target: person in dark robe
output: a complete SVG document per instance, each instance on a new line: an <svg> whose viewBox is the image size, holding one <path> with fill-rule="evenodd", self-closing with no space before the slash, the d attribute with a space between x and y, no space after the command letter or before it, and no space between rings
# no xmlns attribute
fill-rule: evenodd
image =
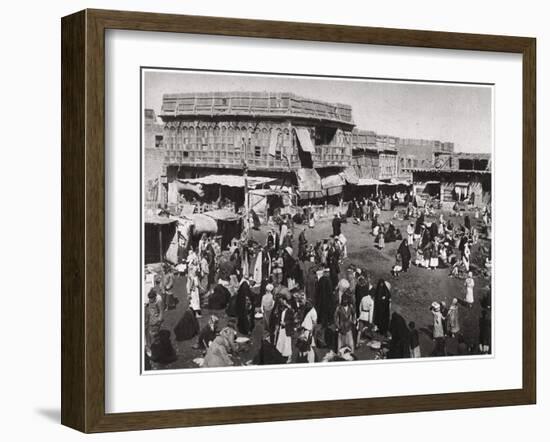
<svg viewBox="0 0 550 442"><path fill-rule="evenodd" d="M464 255L465 245L466 245L468 241L468 237L465 235L463 235L460 240L459 243L459 250L461 253L461 257L465 256Z"/></svg>
<svg viewBox="0 0 550 442"><path fill-rule="evenodd" d="M432 239L436 238L438 235L438 226L436 222L432 222L429 229L430 231L430 235Z"/></svg>
<svg viewBox="0 0 550 442"><path fill-rule="evenodd" d="M292 250L289 246L283 253L283 284L286 285L288 284L288 278L295 279L296 273L295 269L296 267L296 261L292 254Z"/></svg>
<svg viewBox="0 0 550 442"><path fill-rule="evenodd" d="M325 271L319 280L318 284L315 307L318 314L318 323L325 327L325 328L332 323L333 319L334 304L333 293L333 285L327 271Z"/></svg>
<svg viewBox="0 0 550 442"><path fill-rule="evenodd" d="M253 229L256 230L260 230L261 223L260 219L254 210L252 209L250 212L253 219Z"/></svg>
<svg viewBox="0 0 550 442"><path fill-rule="evenodd" d="M465 215L464 220L464 226L468 231L469 233L471 230L471 224L470 219L468 215Z"/></svg>
<svg viewBox="0 0 550 442"><path fill-rule="evenodd" d="M333 287L336 287L339 281L339 272L340 274L339 260L340 256L337 248L332 245L329 249L327 259L327 264L329 268L331 282Z"/></svg>
<svg viewBox="0 0 550 442"><path fill-rule="evenodd" d="M206 255L209 269L208 278L209 285L211 286L214 284L215 280L216 263L215 256L215 252L211 241L210 241L207 246L206 251Z"/></svg>
<svg viewBox="0 0 550 442"><path fill-rule="evenodd" d="M372 214L371 229L371 230L375 228L379 223L378 222L378 217L373 210Z"/></svg>
<svg viewBox="0 0 550 442"><path fill-rule="evenodd" d="M391 222L390 222L387 229L384 234L384 239L386 243L395 241L396 240L395 233L395 227L393 223Z"/></svg>
<svg viewBox="0 0 550 442"><path fill-rule="evenodd" d="M151 345L151 353L150 360L162 364L168 364L173 362L177 360L176 352L171 342L170 337L170 330L162 329L159 334L159 340Z"/></svg>
<svg viewBox="0 0 550 442"><path fill-rule="evenodd" d="M398 312L393 312L389 328L391 339L389 346L389 351L387 357L389 359L398 359L410 357L410 331L404 318Z"/></svg>
<svg viewBox="0 0 550 442"><path fill-rule="evenodd" d="M389 329L390 313L391 293L385 280L381 278L378 282L375 292L374 299L374 305L373 322L381 335L386 335Z"/></svg>
<svg viewBox="0 0 550 442"><path fill-rule="evenodd" d="M272 261L271 252L269 248L265 246L262 250L262 277L265 278L269 278L271 275L271 265Z"/></svg>
<svg viewBox="0 0 550 442"><path fill-rule="evenodd" d="M208 308L214 310L218 310L226 308L229 302L231 295L229 291L223 284L218 284L214 287L213 291L208 300Z"/></svg>
<svg viewBox="0 0 550 442"><path fill-rule="evenodd" d="M306 256L307 246L308 242L305 236L305 229L303 229L299 235L298 240L298 259L302 261L306 260Z"/></svg>
<svg viewBox="0 0 550 442"><path fill-rule="evenodd" d="M481 310L481 316L479 320L479 349L480 353L485 354L489 354L491 349L491 318L487 310Z"/></svg>
<svg viewBox="0 0 550 442"><path fill-rule="evenodd" d="M421 228L424 224L424 213L420 213L416 221L415 228L414 234L419 235L421 234Z"/></svg>
<svg viewBox="0 0 550 442"><path fill-rule="evenodd" d="M260 347L252 362L253 365L274 365L283 364L287 363L287 358L283 357L281 353L277 349L275 345L271 343L270 332L265 333L260 345Z"/></svg>
<svg viewBox="0 0 550 442"><path fill-rule="evenodd" d="M491 309L491 292L490 288L488 288L485 293L480 300L480 304L482 308L482 309L489 310Z"/></svg>
<svg viewBox="0 0 550 442"><path fill-rule="evenodd" d="M237 246L230 257L230 260L232 263L235 269L242 269L242 265L241 250Z"/></svg>
<svg viewBox="0 0 550 442"><path fill-rule="evenodd" d="M318 266L310 260L306 260L302 265L303 269L304 281L304 286L306 298L311 300L314 305L316 304L316 292L317 284L318 280L317 275Z"/></svg>
<svg viewBox="0 0 550 442"><path fill-rule="evenodd" d="M191 339L197 335L200 331L200 327L198 321L194 312L190 307L184 313L181 319L177 323L173 330L177 341L183 341Z"/></svg>
<svg viewBox="0 0 550 442"><path fill-rule="evenodd" d="M350 201L348 204L346 213L346 217L349 218L353 217L355 207L354 206L354 201Z"/></svg>
<svg viewBox="0 0 550 442"><path fill-rule="evenodd" d="M193 347L194 349L207 350L211 342L215 339L217 335L217 331L218 319L216 316L212 315L209 319L208 323L202 328L199 334L197 342Z"/></svg>
<svg viewBox="0 0 550 442"><path fill-rule="evenodd" d="M408 244L407 239L403 239L397 251L399 254L401 258L402 271L407 272L410 265L411 255L411 253Z"/></svg>
<svg viewBox="0 0 550 442"><path fill-rule="evenodd" d="M254 317L253 298L248 281L244 280L241 283L237 292L235 304L235 311L237 319L237 328L240 333L244 335L249 335L254 327Z"/></svg>
<svg viewBox="0 0 550 442"><path fill-rule="evenodd" d="M422 228L424 229L421 229L421 234L420 247L421 249L425 249L430 243L432 239L431 236L430 230L426 228Z"/></svg>
<svg viewBox="0 0 550 442"><path fill-rule="evenodd" d="M337 214L335 214L333 219L332 222L333 236L336 237L340 235L341 233L341 220L339 215Z"/></svg>

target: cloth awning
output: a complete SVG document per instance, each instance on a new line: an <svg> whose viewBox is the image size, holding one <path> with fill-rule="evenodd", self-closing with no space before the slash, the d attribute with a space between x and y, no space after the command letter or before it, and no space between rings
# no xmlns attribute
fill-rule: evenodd
<svg viewBox="0 0 550 442"><path fill-rule="evenodd" d="M177 219L174 219L166 217L155 215L149 215L145 216L145 223L148 224L153 224L162 225L169 224L177 222Z"/></svg>
<svg viewBox="0 0 550 442"><path fill-rule="evenodd" d="M343 174L337 174L335 175L331 175L324 178L322 178L321 183L323 189L328 189L336 187L341 187L345 185L346 181L342 175Z"/></svg>
<svg viewBox="0 0 550 442"><path fill-rule="evenodd" d="M372 178L359 178L357 185L360 186L379 185L380 185L387 184L383 182Z"/></svg>
<svg viewBox="0 0 550 442"><path fill-rule="evenodd" d="M229 187L244 188L244 177L237 175L209 175L199 178L193 178L179 179L180 182L185 183L208 185L220 185ZM259 185L275 181L277 179L266 177L248 177L248 184L249 188L254 188Z"/></svg>
<svg viewBox="0 0 550 442"><path fill-rule="evenodd" d="M440 181L429 181L425 182L425 185L434 184L440 184Z"/></svg>
<svg viewBox="0 0 550 442"><path fill-rule="evenodd" d="M464 187L468 187L469 185L469 183L465 182L457 182L456 181L455 186Z"/></svg>
<svg viewBox="0 0 550 442"><path fill-rule="evenodd" d="M218 221L239 221L241 218L241 216L233 212L226 210L221 209L212 211L206 212L202 214L205 215Z"/></svg>
<svg viewBox="0 0 550 442"><path fill-rule="evenodd" d="M304 152L314 153L315 151L311 138L310 132L307 128L297 127L295 130L301 147Z"/></svg>
<svg viewBox="0 0 550 442"><path fill-rule="evenodd" d="M404 185L409 186L410 184L409 182L405 180L401 180L392 178L390 181L392 184L397 185Z"/></svg>
<svg viewBox="0 0 550 442"><path fill-rule="evenodd" d="M315 169L311 169L301 168L296 171L298 187L299 192L318 192L322 191L321 180L320 176Z"/></svg>
<svg viewBox="0 0 550 442"><path fill-rule="evenodd" d="M346 181L350 184L358 184L359 180L359 178L355 169L355 168L351 167L347 167L342 173L343 176Z"/></svg>

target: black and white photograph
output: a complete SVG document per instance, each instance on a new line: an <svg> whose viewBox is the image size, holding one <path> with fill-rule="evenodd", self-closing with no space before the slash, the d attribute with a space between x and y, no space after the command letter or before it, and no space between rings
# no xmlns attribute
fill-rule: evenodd
<svg viewBox="0 0 550 442"><path fill-rule="evenodd" d="M494 85L487 84L175 69L150 67L141 70L141 239L141 276L142 371L271 366L294 364L352 363L388 359L408 363L420 358L485 357L493 356L492 229L492 179L494 135Z"/></svg>

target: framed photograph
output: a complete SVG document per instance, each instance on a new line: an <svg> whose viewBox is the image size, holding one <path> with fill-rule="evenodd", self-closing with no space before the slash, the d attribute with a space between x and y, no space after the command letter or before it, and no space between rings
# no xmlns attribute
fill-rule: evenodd
<svg viewBox="0 0 550 442"><path fill-rule="evenodd" d="M62 18L62 423L84 433L529 404L536 402L536 239L535 38L96 10L87 10Z"/></svg>

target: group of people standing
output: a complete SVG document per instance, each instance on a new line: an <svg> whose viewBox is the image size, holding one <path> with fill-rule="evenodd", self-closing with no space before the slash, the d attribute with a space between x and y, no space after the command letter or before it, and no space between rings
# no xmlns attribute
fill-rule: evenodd
<svg viewBox="0 0 550 442"><path fill-rule="evenodd" d="M194 347L204 352L203 366L224 366L234 364L231 355L238 351L237 336L253 339L255 327L262 326L260 348L249 364L312 363L322 360L321 355L328 352L338 355L343 349L353 355L357 348L376 340L387 347L382 357L393 358L421 357L420 341L415 322L407 322L398 307L392 307L391 283L380 278L374 286L366 268L350 265L343 273L341 268L347 255L347 240L342 231L343 218L338 212L331 221L332 236L309 244L307 227L301 229L296 242L294 236L296 228L290 215L278 217L276 227L269 229L263 245L244 236L234 239L224 253L212 236L203 235L195 248L190 248L174 270L166 265L160 279L150 291L145 313L146 335L146 349L149 353L158 341L166 310L175 308L178 301L173 289L175 274L184 278L189 305L173 329L177 342L198 337ZM427 222L423 210L407 211L408 216L417 215L416 223L408 224L405 238L391 220L386 226L379 221L381 207L393 207L394 197L356 201L350 203L347 214L357 221L370 220L377 247L383 249L386 242L399 241L392 275L408 271L412 262L423 268L451 267L451 277L458 272L456 248L460 254L460 261L468 273L465 283L465 302L472 306L474 281L469 269L470 247L475 241L475 232L466 215L463 225L456 226L440 217L439 221ZM441 338L460 334L458 300L454 298L448 309L444 302L432 304L434 354L445 353ZM202 306L214 311L225 310L229 318L221 328L217 314L210 316L206 325L199 330ZM314 228L310 215L307 226ZM417 251L413 261L411 248Z"/></svg>

